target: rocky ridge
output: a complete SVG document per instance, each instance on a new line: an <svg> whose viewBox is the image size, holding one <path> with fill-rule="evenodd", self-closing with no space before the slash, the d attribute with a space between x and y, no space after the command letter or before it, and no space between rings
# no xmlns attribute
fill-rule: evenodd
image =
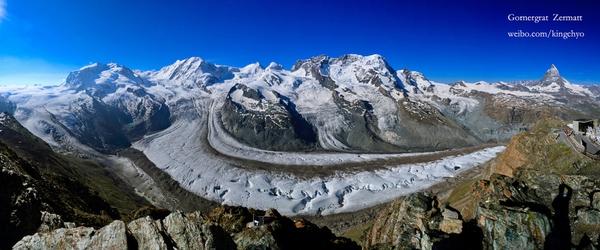
<svg viewBox="0 0 600 250"><path fill-rule="evenodd" d="M357 245L347 239L337 237L325 228L320 228L305 220L293 220L279 215L276 210L261 211L249 210L243 208L222 206L206 214L202 214L198 212L189 213L175 212L158 217L146 216L127 223L117 220L101 228L81 227L60 228L50 231L39 232L33 235L25 237L14 245L12 249L53 249L57 248L66 249L311 249L358 249ZM260 220L260 224L254 224L253 216L255 220Z"/></svg>
<svg viewBox="0 0 600 250"><path fill-rule="evenodd" d="M135 194L133 190L123 187L122 182L104 171L103 167L96 163L71 158L53 152L49 145L30 133L23 127L10 115L6 113L0 113L0 180L3 184L3 188L0 194L0 229L3 233L0 240L0 248L4 249L10 246L25 235L34 233L43 224L50 225L63 224L51 222L57 217L89 226L101 226L128 213L139 206L150 205L144 199Z"/></svg>
<svg viewBox="0 0 600 250"><path fill-rule="evenodd" d="M480 248L481 244L481 235L477 233L472 223L467 223L463 222L461 215L455 210L450 207L440 205L437 198L425 193L416 193L397 200L380 212L367 234L363 246L368 249L433 249L448 248L450 249L460 247L464 249Z"/></svg>
<svg viewBox="0 0 600 250"><path fill-rule="evenodd" d="M394 202L380 213L364 237L363 246L369 249L404 249L407 245L411 248L428 249L463 246L473 243L469 249L513 249L517 248L534 249L596 249L600 243L600 210L598 206L600 197L600 183L598 179L600 172L600 163L574 152L566 145L556 141L556 136L551 132L551 128L560 127L562 123L555 120L539 122L530 132L521 133L513 139L504 153L491 163L489 176L460 188L455 188L447 199L440 201L434 196L423 194L414 194ZM440 227L440 221L444 221L443 212L448 209L456 213L453 231ZM462 225L462 231L457 229Z"/></svg>

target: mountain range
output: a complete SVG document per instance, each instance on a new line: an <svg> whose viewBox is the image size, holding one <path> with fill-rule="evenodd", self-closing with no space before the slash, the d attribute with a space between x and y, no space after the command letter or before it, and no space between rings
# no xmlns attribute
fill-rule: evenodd
<svg viewBox="0 0 600 250"><path fill-rule="evenodd" d="M64 83L58 86L17 88L2 91L2 110L11 112L29 129L55 146L66 147L79 143L103 152L108 152L128 147L143 136L165 129L183 116L181 109L190 105L190 100L209 99L219 123L233 138L246 145L265 150L288 151L400 152L437 150L476 145L490 141L503 141L544 114L557 114L563 117L583 116L595 110L600 92L596 87L572 84L560 75L553 64L539 81L532 81L522 84L477 82L473 83L460 82L445 84L428 80L422 73L408 70L395 70L380 56L345 55L338 58L320 56L298 61L289 71L274 62L264 68L257 63L240 68L212 64L196 57L178 61L157 71L137 71L118 64L91 64L69 74Z"/></svg>
<svg viewBox="0 0 600 250"><path fill-rule="evenodd" d="M188 58L154 71L133 70L116 63L94 63L70 73L62 84L51 86L0 87L0 155L3 165L1 177L12 187L2 194L2 204L7 204L0 215L6 230L15 232L2 242L13 243L24 235L33 233L56 214L66 220L97 227L105 225L112 219L129 220L131 213L155 213L157 208L190 212L197 210L206 211L221 204L265 210L275 208L286 216L319 216L357 212L435 186L488 162L506 149L505 144L517 133L530 130L535 123L550 117L566 120L600 116L600 86L571 84L553 64L537 81L505 82L469 82L441 83L429 80L423 73L406 69L394 70L381 55L364 56L351 54L338 57L318 56L299 61L289 70L274 62L265 67L257 63L240 68L213 64L197 57ZM367 244L389 244L378 233L373 233ZM194 215L171 214L185 222L186 215L203 225ZM23 212L42 215L24 220ZM416 202L436 200L416 195ZM118 228L121 236L131 237L123 231L125 224ZM324 244L336 238L328 234ZM140 207L148 208L147 212L135 212ZM53 193L61 194L55 199L51 198Z"/></svg>
<svg viewBox="0 0 600 250"><path fill-rule="evenodd" d="M352 211L392 199L404 193L425 187L493 157L503 146L493 147L506 141L517 132L526 130L540 118L554 116L567 119L599 116L600 92L596 86L571 84L552 64L539 81L515 83L459 82L447 84L429 80L423 73L407 70L394 70L381 55L364 56L351 54L336 58L320 56L298 61L289 71L274 62L265 67L257 63L240 68L213 64L197 57L181 60L155 71L139 71L114 63L105 64L95 63L70 73L64 83L54 86L3 87L0 91L0 110L12 115L34 135L42 139L56 151L86 158L118 157L126 150L140 151L142 158L164 172L184 189L200 197L221 203L266 209L277 206L283 214L326 213ZM404 167L407 162L428 170L424 176ZM118 169L135 167L135 161L121 157ZM453 163L441 165L433 160L443 159ZM365 196L372 197L365 202L360 202ZM134 183L146 183L147 178ZM432 175L428 171L444 174Z"/></svg>

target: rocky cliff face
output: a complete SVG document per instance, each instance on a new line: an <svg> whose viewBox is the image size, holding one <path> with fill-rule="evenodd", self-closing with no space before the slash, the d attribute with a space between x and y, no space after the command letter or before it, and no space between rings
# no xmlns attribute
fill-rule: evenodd
<svg viewBox="0 0 600 250"><path fill-rule="evenodd" d="M463 222L461 215L455 210L450 207L440 205L437 198L423 193L417 193L398 200L394 202L380 213L374 222L365 239L364 246L369 249L428 249L451 248L461 248L466 249L479 248L481 244L481 233L474 229L473 223Z"/></svg>
<svg viewBox="0 0 600 250"><path fill-rule="evenodd" d="M299 114L294 105L290 100L276 92L267 90L257 90L241 84L237 84L230 90L220 113L223 126L228 132L248 145L257 145L258 147L273 150L307 150L316 148L317 139L314 127L310 124Z"/></svg>
<svg viewBox="0 0 600 250"><path fill-rule="evenodd" d="M185 214L181 212L172 212L165 217L154 218L150 216L143 217L132 221L127 224L122 221L117 220L101 228L81 227L62 228L27 236L14 245L13 249L167 249L359 249L356 244L346 239L337 237L325 228L320 228L305 220L299 220L293 221L285 217L280 216L275 210L263 211L252 211L238 207L219 207L207 214L196 212ZM253 214L256 220L260 223L253 225Z"/></svg>
<svg viewBox="0 0 600 250"><path fill-rule="evenodd" d="M473 243L474 249L565 249L576 248L596 249L600 243L600 210L598 206L600 202L600 162L592 160L573 151L567 146L555 140L556 136L550 132L552 127L560 127L562 122L545 120L539 123L530 131L515 136L504 153L491 164L491 173L488 178L477 181L465 190L456 190L451 194L452 198L437 205L437 199L421 194L415 194L396 201L379 214L370 230L366 235L363 245L368 248L391 248L402 249L406 247L423 249L437 249L454 245L456 239L461 239L460 244ZM439 223L445 221L444 210L458 214L447 218L457 218L449 223Z"/></svg>
<svg viewBox="0 0 600 250"><path fill-rule="evenodd" d="M76 160L53 152L51 148L40 139L32 135L11 116L5 113L0 113L0 181L3 185L0 194L0 249L8 248L25 235L34 233L40 228L50 228L61 224L48 216L49 212L70 221L75 221L81 224L93 226L100 226L127 213L132 207L148 204L145 200L138 196L131 190L123 190L119 185L120 181L110 175L100 171L106 171L100 166L90 162ZM106 182L111 184L103 186ZM114 208L118 205L119 209Z"/></svg>
<svg viewBox="0 0 600 250"><path fill-rule="evenodd" d="M388 152L441 149L481 144L481 139L472 134L467 127L458 123L451 117L441 113L438 104L424 96L425 92L431 94L434 89L433 83L428 80L420 73L411 71L394 71L382 56L376 55L366 56L347 55L337 58L321 56L299 61L292 69L292 75L301 81L301 85L288 91L288 95L298 106L300 111L315 128L319 136L319 143L323 148L330 149L379 152ZM312 96L320 96L319 100L313 100Z"/></svg>

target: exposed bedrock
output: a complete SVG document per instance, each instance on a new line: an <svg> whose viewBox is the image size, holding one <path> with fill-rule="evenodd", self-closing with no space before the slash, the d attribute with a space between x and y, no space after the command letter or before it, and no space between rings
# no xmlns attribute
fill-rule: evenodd
<svg viewBox="0 0 600 250"><path fill-rule="evenodd" d="M249 145L264 149L285 151L296 150L312 150L317 147L316 134L314 128L299 114L294 105L289 99L274 92L275 100L266 100L262 93L254 89L241 85L235 85L230 91L220 112L219 112L223 126L227 131L242 142ZM242 92L241 96L231 97L238 92Z"/></svg>
<svg viewBox="0 0 600 250"><path fill-rule="evenodd" d="M556 141L551 129L563 125L559 120L543 120L527 132L520 133L513 138L505 151L496 159L490 163L490 176L464 183L464 186L455 188L443 203L430 195L417 193L398 199L380 212L365 237L364 246L368 248L391 249L403 249L408 245L412 248L427 249L454 248L459 247L473 249L597 249L600 244L600 183L598 179L600 163L575 152L566 145ZM436 216L443 215L448 208L456 219L453 232L438 226ZM462 225L462 231L458 230L458 225Z"/></svg>
<svg viewBox="0 0 600 250"><path fill-rule="evenodd" d="M337 237L326 228L320 228L308 221L300 219L295 221L279 215L276 210L261 211L227 206L217 208L207 214L174 212L162 217L155 217L147 216L132 221L127 224L122 221L117 220L101 228L81 227L61 228L45 232L41 232L25 237L14 245L13 249L53 249L57 248L66 249L360 249L355 243L345 238Z"/></svg>

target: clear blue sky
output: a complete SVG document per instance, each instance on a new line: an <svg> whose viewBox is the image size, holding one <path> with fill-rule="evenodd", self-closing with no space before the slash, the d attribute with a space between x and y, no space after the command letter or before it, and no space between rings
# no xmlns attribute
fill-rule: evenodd
<svg viewBox="0 0 600 250"><path fill-rule="evenodd" d="M337 56L347 53L368 54L382 54L395 69L407 68L420 71L431 79L448 82L462 79L470 81L481 80L493 81L500 80L538 79L552 62L556 64L564 76L575 82L600 82L600 1L516 1L512 0L492 1L400 1L388 0L352 1L298 0L192 1L56 0L0 0L0 83L58 83L71 71L91 62L117 62L136 69L157 69L181 58L197 56L218 64L241 66L257 61L265 65L274 60L289 68L297 60L321 54ZM585 38L577 40L547 39L521 39L507 38L506 32L521 29L525 31L546 31L552 29L585 31ZM551 23L535 24L511 23L506 20L509 13L524 15L550 15L554 13L584 16L584 22L560 24Z"/></svg>

